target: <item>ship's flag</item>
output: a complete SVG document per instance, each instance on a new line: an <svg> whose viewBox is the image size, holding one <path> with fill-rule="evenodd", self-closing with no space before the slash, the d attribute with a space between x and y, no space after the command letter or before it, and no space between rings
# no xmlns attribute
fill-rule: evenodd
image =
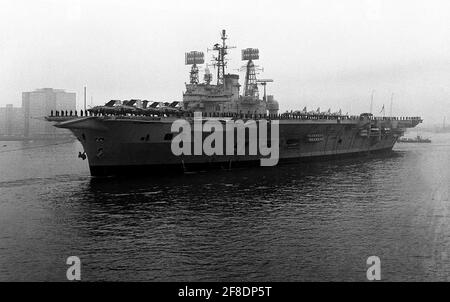
<svg viewBox="0 0 450 302"><path fill-rule="evenodd" d="M307 110L307 108L306 105L302 111L303 112L305 112L306 114Z"/></svg>
<svg viewBox="0 0 450 302"><path fill-rule="evenodd" d="M320 113L320 107L318 107L316 111L318 113Z"/></svg>
<svg viewBox="0 0 450 302"><path fill-rule="evenodd" d="M384 113L385 109L385 105L383 104L382 108L380 112L380 113Z"/></svg>

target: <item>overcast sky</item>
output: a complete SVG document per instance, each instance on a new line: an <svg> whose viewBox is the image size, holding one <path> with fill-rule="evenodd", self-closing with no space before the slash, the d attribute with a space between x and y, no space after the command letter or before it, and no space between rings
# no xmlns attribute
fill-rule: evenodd
<svg viewBox="0 0 450 302"><path fill-rule="evenodd" d="M373 111L379 112L384 103L389 114L390 96L394 93L393 111L395 115L423 116L428 124L441 123L444 116L450 119L450 1L376 0L315 0L311 1L277 0L177 1L171 0L155 1L13 0L0 0L0 106L9 103L21 106L21 92L44 87L60 88L77 93L78 105L82 105L83 85L88 87L88 105L92 96L95 104L104 104L107 100L137 98L161 101L181 100L189 69L184 63L184 52L192 50L205 51L219 40L220 29L226 29L229 36L229 44L238 47L231 52L228 72L235 73L243 63L240 59L240 49L249 47L260 48L259 64L265 68L259 77L275 79L267 88L280 103L282 110L328 108L356 114L369 111L371 91L375 89Z"/></svg>

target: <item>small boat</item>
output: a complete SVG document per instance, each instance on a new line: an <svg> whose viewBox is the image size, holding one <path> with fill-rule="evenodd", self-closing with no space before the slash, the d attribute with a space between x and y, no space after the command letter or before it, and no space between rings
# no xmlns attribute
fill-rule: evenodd
<svg viewBox="0 0 450 302"><path fill-rule="evenodd" d="M418 135L414 138L400 138L398 141L398 142L403 143L431 143L431 140L428 138L422 138L422 137Z"/></svg>

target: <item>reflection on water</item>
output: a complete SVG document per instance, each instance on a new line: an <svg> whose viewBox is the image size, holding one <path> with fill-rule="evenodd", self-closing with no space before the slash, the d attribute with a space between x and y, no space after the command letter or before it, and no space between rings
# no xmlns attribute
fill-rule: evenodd
<svg viewBox="0 0 450 302"><path fill-rule="evenodd" d="M0 154L0 166L5 172L0 177L0 280L65 280L65 258L75 254L82 259L82 280L216 281L240 281L365 280L367 256L378 255L382 262L382 279L387 280L447 280L450 268L446 252L450 242L448 234L448 204L450 145L445 145L446 137L426 147L412 144L398 146L392 156L362 158L269 168L240 169L148 178L94 179L89 177L86 163L75 158L81 147L77 144L59 145Z"/></svg>

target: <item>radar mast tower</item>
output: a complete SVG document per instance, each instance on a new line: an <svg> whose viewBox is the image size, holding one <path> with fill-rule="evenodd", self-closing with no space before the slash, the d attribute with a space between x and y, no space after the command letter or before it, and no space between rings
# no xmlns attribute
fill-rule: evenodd
<svg viewBox="0 0 450 302"><path fill-rule="evenodd" d="M242 61L248 61L246 67L246 71L244 89L244 96L253 97L259 97L259 93L257 85L256 71L255 66L253 60L259 60L259 50L254 48L248 48L242 50Z"/></svg>
<svg viewBox="0 0 450 302"><path fill-rule="evenodd" d="M198 84L199 82L199 70L197 66L197 64L203 64L204 62L204 53L202 52L196 51L192 51L185 54L185 64L188 65L192 65L190 73L190 84Z"/></svg>

